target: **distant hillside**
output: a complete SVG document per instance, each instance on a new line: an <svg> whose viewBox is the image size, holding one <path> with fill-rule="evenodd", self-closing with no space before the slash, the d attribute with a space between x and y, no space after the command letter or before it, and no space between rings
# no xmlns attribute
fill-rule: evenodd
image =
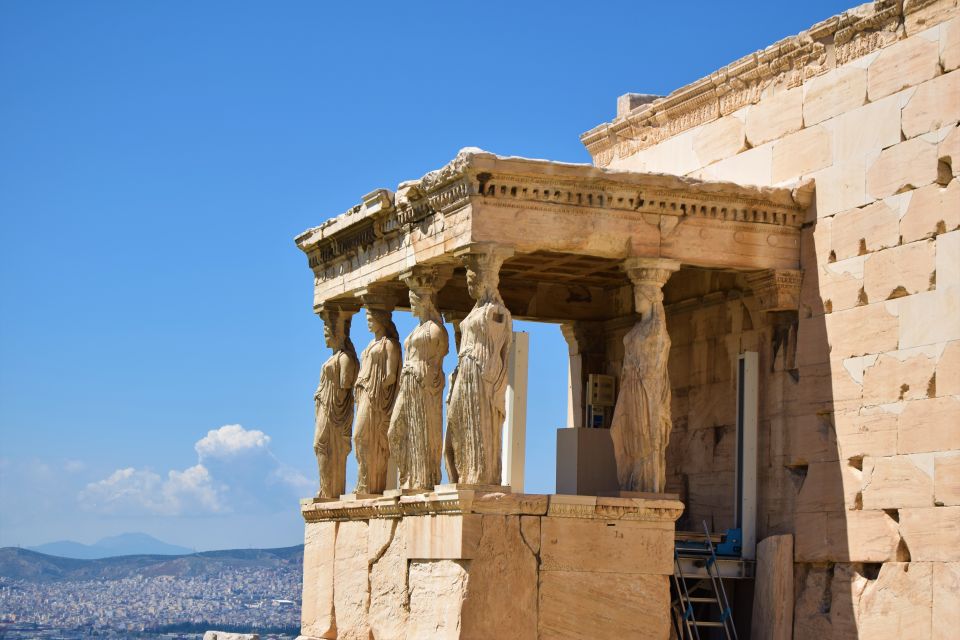
<svg viewBox="0 0 960 640"><path fill-rule="evenodd" d="M176 556L154 555L133 555L89 560L59 557L13 547L0 548L0 577L37 582L91 580L115 580L138 576L165 576L188 577L200 576L233 568L288 568L292 571L301 571L304 546L298 546L274 549L246 549L215 551Z"/></svg>
<svg viewBox="0 0 960 640"><path fill-rule="evenodd" d="M144 533L125 533L115 536L104 538L91 545L70 541L60 541L48 543L34 547L27 547L32 551L61 557L81 559L95 559L126 555L182 555L194 553L192 549L175 545L169 544Z"/></svg>

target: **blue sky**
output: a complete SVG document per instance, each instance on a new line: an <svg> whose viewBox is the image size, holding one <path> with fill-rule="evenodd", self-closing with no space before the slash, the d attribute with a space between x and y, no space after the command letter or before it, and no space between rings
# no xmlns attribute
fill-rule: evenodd
<svg viewBox="0 0 960 640"><path fill-rule="evenodd" d="M297 544L303 536L296 499L315 490L311 399L324 358L321 322L311 314L311 274L292 237L357 203L362 194L425 174L470 145L501 153L589 163L578 134L614 117L616 97L629 91L664 94L848 7L842 2L641 3L637 2L464 3L38 2L0 2L0 545L30 545L66 538L87 542L125 531L141 531L196 549ZM530 325L531 353L526 490L549 492L553 489L555 428L565 423L566 347L556 326ZM353 334L358 350L370 339L359 316ZM407 314L398 315L402 335L414 326Z"/></svg>

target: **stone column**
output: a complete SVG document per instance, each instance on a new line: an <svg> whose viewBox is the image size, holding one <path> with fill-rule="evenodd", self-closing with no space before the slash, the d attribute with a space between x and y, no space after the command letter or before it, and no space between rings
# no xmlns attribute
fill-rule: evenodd
<svg viewBox="0 0 960 640"><path fill-rule="evenodd" d="M445 266L417 266L400 276L410 289L410 307L420 323L404 341L405 353L396 400L390 421L388 436L390 453L397 462L401 489L411 491L432 490L441 478L443 389L444 385L443 360L449 349L449 338L436 303L436 294L451 275L452 268Z"/></svg>
<svg viewBox="0 0 960 640"><path fill-rule="evenodd" d="M491 243L476 243L456 253L467 269L468 294L477 302L461 324L461 338L458 353L458 362L449 404L445 452L447 472L451 482L472 485L501 485L501 471L502 431L505 414L505 397L512 333L512 317L498 290L500 265L514 252L511 248Z"/></svg>
<svg viewBox="0 0 960 640"><path fill-rule="evenodd" d="M572 428L585 427L586 403L585 393L587 378L590 373L606 373L604 335L602 323L596 322L577 321L561 324L561 332L568 345L569 360L568 377L568 406L567 427Z"/></svg>
<svg viewBox="0 0 960 640"><path fill-rule="evenodd" d="M361 354L360 371L355 387L356 405L356 414L354 439L358 470L356 493L368 495L382 494L385 489L396 487L396 478L391 485L389 476L390 458L387 433L395 399L397 394L402 357L398 331L392 320L392 312L396 301L394 292L380 285L367 287L357 293L366 308L367 325L374 338ZM395 477L396 466L392 465Z"/></svg>
<svg viewBox="0 0 960 640"><path fill-rule="evenodd" d="M320 487L317 497L324 499L338 499L345 491L346 460L351 448L354 403L353 388L358 374L359 364L355 349L350 339L351 318L359 308L354 302L324 302L316 308L324 323L324 335L326 346L332 350L332 355L322 366L320 382L314 396L315 414L314 450L317 457L320 481Z"/></svg>
<svg viewBox="0 0 960 640"><path fill-rule="evenodd" d="M620 491L645 492L665 492L666 451L671 429L671 394L668 366L670 340L667 331L662 288L672 273L680 268L677 260L630 258L622 265L634 287L635 310L640 316L636 324L624 337L624 354L619 392L611 429Z"/></svg>

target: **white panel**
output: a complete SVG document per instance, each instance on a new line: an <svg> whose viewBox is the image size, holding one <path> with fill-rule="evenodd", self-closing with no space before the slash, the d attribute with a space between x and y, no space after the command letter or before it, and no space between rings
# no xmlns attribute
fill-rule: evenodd
<svg viewBox="0 0 960 640"><path fill-rule="evenodd" d="M509 362L502 453L502 484L510 486L513 492L522 493L524 485L525 441L526 429L528 351L529 347L529 334L525 332L514 332Z"/></svg>
<svg viewBox="0 0 960 640"><path fill-rule="evenodd" d="M737 471L738 485L736 511L737 519L742 530L742 557L746 559L756 559L757 481L758 386L758 354L754 352L746 352L738 357L743 369L738 366L738 405L737 409L738 441Z"/></svg>

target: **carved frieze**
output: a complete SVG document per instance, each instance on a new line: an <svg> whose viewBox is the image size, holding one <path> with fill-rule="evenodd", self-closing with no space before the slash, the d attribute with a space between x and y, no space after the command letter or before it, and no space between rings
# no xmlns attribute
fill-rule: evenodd
<svg viewBox="0 0 960 640"><path fill-rule="evenodd" d="M732 113L745 106L758 102L764 90L771 85L782 85L788 88L797 87L831 69L891 44L901 37L904 14L918 10L927 0L911 3L906 7L899 0L878 0L868 9L859 7L824 21L797 35L786 38L760 51L750 54L704 78L679 89L668 96L642 105L611 122L603 124L583 134L581 138L596 166L605 167L618 158L626 158L680 133ZM828 55L831 43L835 52L832 58Z"/></svg>
<svg viewBox="0 0 960 640"><path fill-rule="evenodd" d="M745 278L759 304L760 311L796 311L799 307L800 291L802 280L802 270L765 270L746 275Z"/></svg>

